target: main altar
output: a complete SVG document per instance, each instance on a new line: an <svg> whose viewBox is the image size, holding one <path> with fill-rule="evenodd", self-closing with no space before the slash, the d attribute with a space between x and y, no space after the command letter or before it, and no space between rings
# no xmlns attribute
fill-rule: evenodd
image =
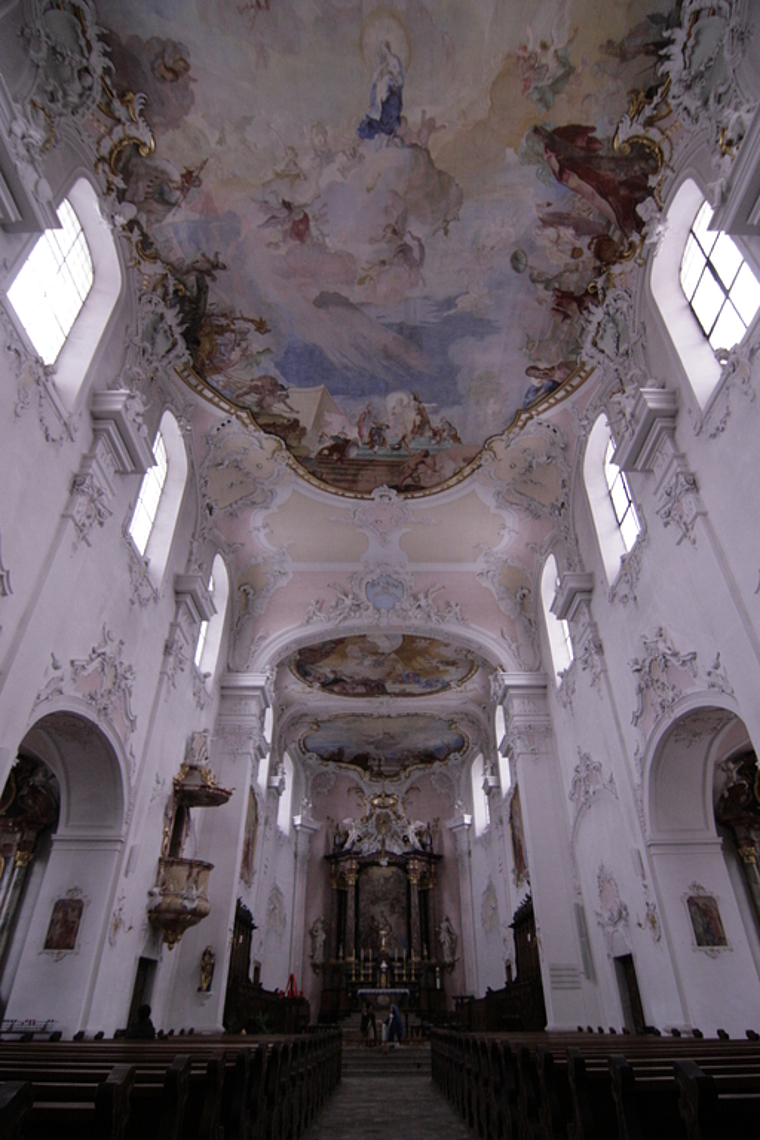
<svg viewBox="0 0 760 1140"><path fill-rule="evenodd" d="M332 848L327 857L331 885L329 918L316 920L311 929L311 965L322 977L320 1020L335 1020L359 1008L368 1000L381 1012L395 1002L402 1010L428 1016L446 1008L445 979L455 964L457 939L448 916L439 917L436 896L437 869L441 856L434 851L434 831L429 824L407 819L397 796L384 790L371 798L365 815L359 820L345 820L333 828Z"/></svg>

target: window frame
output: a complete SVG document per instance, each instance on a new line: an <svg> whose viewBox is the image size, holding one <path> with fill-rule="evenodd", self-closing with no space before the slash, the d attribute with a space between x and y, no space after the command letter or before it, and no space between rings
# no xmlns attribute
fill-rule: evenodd
<svg viewBox="0 0 760 1140"><path fill-rule="evenodd" d="M609 586L613 586L619 576L622 560L633 550L645 531L641 513L637 506L626 477L625 485L634 509L639 528L636 539L628 549L621 533L608 484L605 462L609 441L614 439L606 413L602 412L596 420L588 437L583 462L583 475L587 498L597 537L598 545Z"/></svg>
<svg viewBox="0 0 760 1140"><path fill-rule="evenodd" d="M568 620L559 618L550 610L559 584L559 574L555 555L551 552L545 560L541 575L540 591L546 630L551 656L556 686L561 685L562 675L569 669L574 660L574 650Z"/></svg>
<svg viewBox="0 0 760 1140"><path fill-rule="evenodd" d="M229 594L229 574L224 560L218 552L213 559L211 572L209 578L209 594L214 604L215 612L207 621L203 621L200 625L194 658L194 666L203 677L215 675L224 634ZM201 636L204 642L201 647Z"/></svg>
<svg viewBox="0 0 760 1140"><path fill-rule="evenodd" d="M80 173L60 194L56 200L69 202L82 228L93 266L93 284L54 362L48 369L53 380L51 389L65 413L73 413L85 398L96 357L102 351L106 333L123 292L124 277L120 256L109 225L101 214L98 194L88 177ZM36 356L37 352L7 292L18 276L41 235L36 233L24 244L9 271L3 287L6 312L21 341Z"/></svg>
<svg viewBox="0 0 760 1140"><path fill-rule="evenodd" d="M129 521L125 527L126 537L139 557L146 563L148 576L153 586L157 588L163 579L166 570L184 496L189 468L187 453L180 428L172 412L167 408L162 414L156 434L162 436L167 458L167 473L152 525L143 554L131 534L131 527L148 472L142 478L138 495L129 515Z"/></svg>
<svg viewBox="0 0 760 1140"><path fill-rule="evenodd" d="M630 553L641 532L641 526L626 474L619 466L615 464L612 457L616 449L615 441L610 432L610 439L604 455L604 472L613 513L624 545L626 553ZM633 519L635 527L635 534L629 542L626 532L628 520ZM622 493L625 504L621 514L616 497L618 487Z"/></svg>
<svg viewBox="0 0 760 1140"><path fill-rule="evenodd" d="M7 297L37 353L48 368L55 364L94 286L94 267L86 235L79 218L69 199L64 197L56 208L61 227L47 229L38 237L6 291Z"/></svg>
<svg viewBox="0 0 760 1140"><path fill-rule="evenodd" d="M681 287L680 273L683 255L690 230L700 208L708 196L698 174L692 170L676 185L664 211L664 223L657 248L651 260L649 284L656 315L662 323L666 342L670 344L688 382L687 388L697 404L700 413L704 415L721 390L722 364L711 347ZM760 265L749 244L743 241L740 235L729 235L756 276L760 276ZM759 313L748 328L748 335L752 334L760 319Z"/></svg>
<svg viewBox="0 0 760 1140"><path fill-rule="evenodd" d="M731 236L724 231L710 229L715 211L705 197L691 223L682 252L679 274L679 282L692 312L714 352L728 352L743 341L753 324L760 309L760 298L748 322L739 310L735 299L739 278L746 268L754 281L756 287L760 288L757 276L743 252ZM722 299L709 328L693 303L705 281L710 285L714 285ZM722 317L727 310L732 311L743 330L742 334L730 344L720 342L713 344L713 339L719 328ZM722 244L738 256L739 261L728 285L718 263L713 256ZM684 267L688 257L694 254L704 262L692 289L688 289L684 278L690 267Z"/></svg>

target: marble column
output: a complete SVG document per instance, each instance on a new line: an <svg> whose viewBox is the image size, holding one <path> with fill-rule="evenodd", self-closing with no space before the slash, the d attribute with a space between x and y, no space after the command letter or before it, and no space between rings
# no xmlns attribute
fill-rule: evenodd
<svg viewBox="0 0 760 1140"><path fill-rule="evenodd" d="M407 864L407 873L410 886L410 893L411 951L413 958L421 959L420 901L419 896L419 888L422 866L418 860L411 858Z"/></svg>
<svg viewBox="0 0 760 1140"><path fill-rule="evenodd" d="M358 874L358 863L352 859L346 861L344 865L347 885L346 936L345 956L347 960L353 960L355 956L356 897L356 886Z"/></svg>
<svg viewBox="0 0 760 1140"><path fill-rule="evenodd" d="M27 850L16 850L13 860L13 864L8 876L0 921L0 966L4 965L6 956L12 935L15 929L15 922L26 882L34 855L33 851Z"/></svg>
<svg viewBox="0 0 760 1140"><path fill-rule="evenodd" d="M330 902L329 937L327 953L328 960L338 960L341 943L341 932L338 928L339 910L339 899L338 876L336 868L332 866L330 873Z"/></svg>
<svg viewBox="0 0 760 1140"><path fill-rule="evenodd" d="M749 842L737 847L738 854L743 866L745 877L758 918L760 919L760 877L757 864L757 848L753 842Z"/></svg>

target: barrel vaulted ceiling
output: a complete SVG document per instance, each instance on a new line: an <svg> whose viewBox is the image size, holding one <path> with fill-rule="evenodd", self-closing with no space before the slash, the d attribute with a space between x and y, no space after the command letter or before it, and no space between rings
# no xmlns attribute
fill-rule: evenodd
<svg viewBox="0 0 760 1140"><path fill-rule="evenodd" d="M481 717L495 668L538 670L537 571L558 529L569 538L568 496L577 431L594 396L596 358L626 352L625 320L600 325L600 300L634 292L674 138L684 128L682 75L713 64L726 15L696 0L550 0L202 0L97 0L97 19L110 62L104 96L89 125L131 254L145 341L180 377L199 464L203 533L226 552L231 570L233 618L229 665L237 671L276 666L279 697L293 712L292 749L369 769L407 764L409 740L429 759L488 744L454 715ZM136 145L120 142L109 119L109 101L131 114ZM88 38L82 9L43 3L55 25L74 12Z"/></svg>

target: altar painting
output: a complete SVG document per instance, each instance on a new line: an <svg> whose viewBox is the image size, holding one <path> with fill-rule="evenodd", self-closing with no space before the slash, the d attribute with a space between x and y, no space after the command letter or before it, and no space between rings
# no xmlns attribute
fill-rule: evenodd
<svg viewBox="0 0 760 1140"><path fill-rule="evenodd" d="M445 762L449 758L463 753L469 745L468 738L459 730L454 721L428 715L390 716L349 715L335 716L320 722L299 740L302 753L310 753L327 762L355 766L376 777L392 779L411 767Z"/></svg>
<svg viewBox="0 0 760 1140"><path fill-rule="evenodd" d="M582 379L582 321L598 297L597 284L610 267L635 255L663 155L638 136L616 146L617 127L627 114L631 92L645 92L656 114L665 79L660 67L679 8L668 0L632 0L624 5L562 0L536 5L469 0L369 7L358 0L255 3L99 0L98 11L114 70L109 79L117 100L146 95L137 106L154 135L154 147L122 146L109 157L122 218L146 287L172 311L185 351L186 380L245 413L253 427L278 438L304 472L330 487L364 496L383 484L408 494L434 489L466 473L488 439ZM111 125L103 111L92 127L100 138Z"/></svg>
<svg viewBox="0 0 760 1140"><path fill-rule="evenodd" d="M704 948L726 947L728 942L718 906L717 900L711 895L699 893L687 897L687 907L691 921L695 940L697 947Z"/></svg>
<svg viewBox="0 0 760 1140"><path fill-rule="evenodd" d="M400 959L404 952L409 952L407 925L407 878L402 868L395 866L370 866L363 870L359 878L359 935L358 948L366 953L371 949L373 958L379 955L383 942L389 958L397 954Z"/></svg>
<svg viewBox="0 0 760 1140"><path fill-rule="evenodd" d="M480 661L476 654L453 643L433 638L403 635L396 633L372 633L321 642L298 650L289 661L290 670L303 682L313 688L343 696L365 697L372 696L421 696L444 692L461 686L477 671Z"/></svg>

